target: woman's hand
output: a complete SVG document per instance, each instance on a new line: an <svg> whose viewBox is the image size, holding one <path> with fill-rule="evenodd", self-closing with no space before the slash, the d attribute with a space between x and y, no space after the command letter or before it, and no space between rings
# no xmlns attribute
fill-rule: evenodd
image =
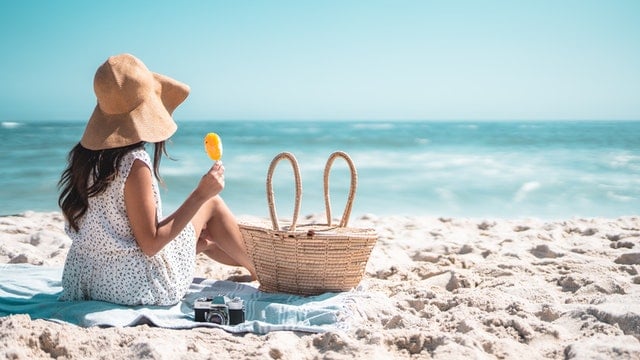
<svg viewBox="0 0 640 360"><path fill-rule="evenodd" d="M224 188L225 183L224 178L224 167L221 161L217 161L203 176L200 181L195 191L201 196L206 199L211 198L219 194Z"/></svg>

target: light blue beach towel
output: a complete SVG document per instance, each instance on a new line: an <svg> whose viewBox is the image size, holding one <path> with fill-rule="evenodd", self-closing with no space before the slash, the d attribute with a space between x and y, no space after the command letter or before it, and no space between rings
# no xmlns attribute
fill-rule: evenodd
<svg viewBox="0 0 640 360"><path fill-rule="evenodd" d="M350 316L356 305L356 292L328 293L317 296L306 297L284 294L274 294L261 292L251 285L226 281L195 279L183 301L173 306L125 306L99 301L57 301L62 290L61 283L62 268L58 268L19 264L0 265L0 316L15 314L28 314L33 319L43 319L63 323L69 323L84 327L99 326L116 326L120 327L146 324L165 328L182 329L198 327L217 327L233 333L241 333L250 332L260 334L281 330L308 332L322 332L347 328ZM240 297L245 302L245 323L233 326L225 326L194 321L193 303L195 299L202 297L212 297L219 294L234 297Z"/></svg>

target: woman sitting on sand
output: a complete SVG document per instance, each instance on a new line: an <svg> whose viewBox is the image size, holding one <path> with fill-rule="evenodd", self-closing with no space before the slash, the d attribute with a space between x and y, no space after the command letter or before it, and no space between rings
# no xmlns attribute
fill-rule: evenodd
<svg viewBox="0 0 640 360"><path fill-rule="evenodd" d="M73 242L66 259L62 280L63 290L60 300L100 300L129 305L145 304L168 305L177 303L185 294L193 278L196 253L202 252L221 263L246 267L254 278L255 273L246 253L236 219L218 194L224 189L224 167L217 161L203 176L198 185L177 210L166 218L162 217L158 187L160 159L165 151L165 142L178 129L171 114L188 96L190 87L171 78L152 72L137 58L128 53L111 57L97 69L94 81L97 104L80 142L69 152L68 165L61 177L59 204L67 221L66 230ZM145 148L145 143L155 143L153 165Z"/></svg>

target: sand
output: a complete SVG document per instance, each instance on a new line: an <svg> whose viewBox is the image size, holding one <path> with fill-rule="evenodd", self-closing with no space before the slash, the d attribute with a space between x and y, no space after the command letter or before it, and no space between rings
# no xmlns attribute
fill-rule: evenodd
<svg viewBox="0 0 640 360"><path fill-rule="evenodd" d="M562 221L434 218L428 217L380 217L366 215L352 221L351 226L376 228L381 238L373 251L360 287L372 295L361 302L348 330L316 334L289 332L275 332L265 335L233 335L218 329L171 330L146 326L122 328L85 328L32 319L27 315L14 315L0 318L0 359L63 358L237 359L248 358L273 359L431 358L448 359L640 359L640 216L615 219L571 219ZM0 272L4 263L26 263L62 267L70 242L63 231L61 214L27 212L21 215L0 217ZM226 279L247 274L239 269L216 264L200 256L196 275L216 279Z"/></svg>

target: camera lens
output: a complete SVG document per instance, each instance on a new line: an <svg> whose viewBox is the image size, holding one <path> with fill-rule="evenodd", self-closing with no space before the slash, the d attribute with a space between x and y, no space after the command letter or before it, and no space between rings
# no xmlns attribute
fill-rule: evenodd
<svg viewBox="0 0 640 360"><path fill-rule="evenodd" d="M229 325L229 316L228 309L226 305L211 305L207 319L208 322L223 325Z"/></svg>
<svg viewBox="0 0 640 360"><path fill-rule="evenodd" d="M208 322L213 323L219 324L221 325L225 325L226 323L225 319L223 315L219 313L209 313L209 315L207 319Z"/></svg>

